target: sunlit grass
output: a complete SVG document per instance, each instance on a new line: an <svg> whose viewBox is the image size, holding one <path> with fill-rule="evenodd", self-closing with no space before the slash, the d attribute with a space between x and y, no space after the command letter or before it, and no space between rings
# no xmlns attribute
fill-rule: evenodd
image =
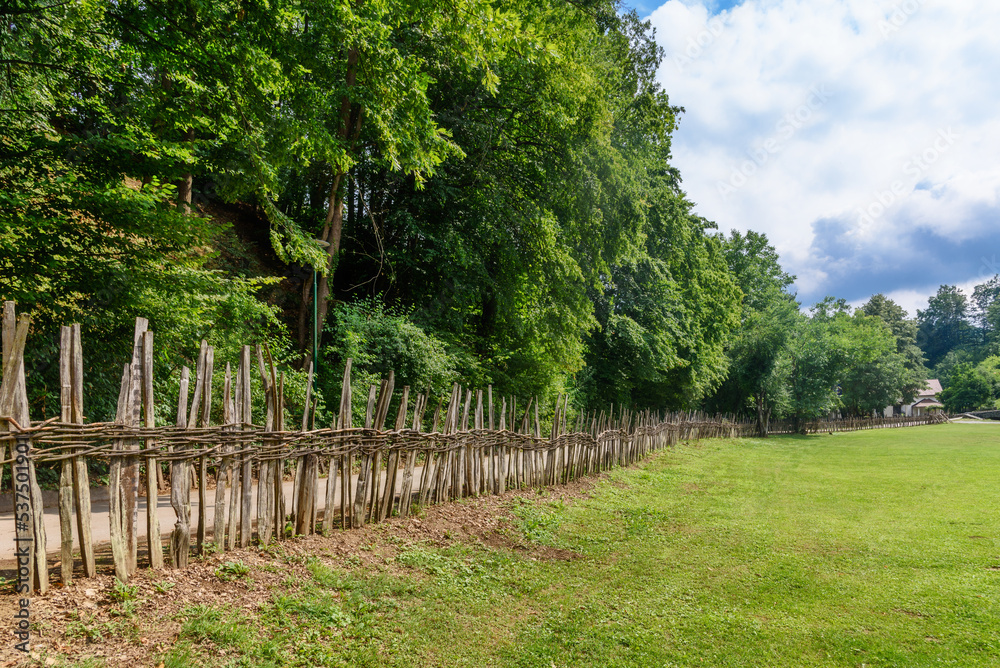
<svg viewBox="0 0 1000 668"><path fill-rule="evenodd" d="M180 642L166 664L183 665L478 666L570 667L585 666L995 666L1000 657L1000 425L943 425L930 427L744 441L716 440L681 446L633 469L615 471L598 485L591 498L564 505L542 497L512 507L524 539L577 555L569 560L536 559L521 553L475 546L409 546L399 554L393 573L361 568L340 571L313 563L311 581L293 590L277 592L252 623L224 610L188 609Z"/></svg>

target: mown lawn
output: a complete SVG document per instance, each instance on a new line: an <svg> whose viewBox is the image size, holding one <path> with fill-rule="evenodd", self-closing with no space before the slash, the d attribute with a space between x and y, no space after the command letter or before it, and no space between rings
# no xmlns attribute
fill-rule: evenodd
<svg viewBox="0 0 1000 668"><path fill-rule="evenodd" d="M907 429L740 441L718 440L680 446L633 469L615 471L597 485L592 497L565 506L540 495L537 503L517 502L518 527L530 540L578 554L578 559L533 559L520 553L477 546L406 546L390 571L311 564L309 580L293 582L250 622L223 609L189 608L179 644L165 660L166 665L511 666L558 668L589 666L996 666L1000 658L1000 425L942 425Z"/></svg>

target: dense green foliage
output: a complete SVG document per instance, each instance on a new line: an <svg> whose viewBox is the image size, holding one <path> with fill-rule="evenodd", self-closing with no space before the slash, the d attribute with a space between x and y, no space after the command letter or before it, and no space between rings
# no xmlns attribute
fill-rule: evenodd
<svg viewBox="0 0 1000 668"><path fill-rule="evenodd" d="M527 395L571 390L578 402L693 408L726 377L726 350L739 297L710 224L694 216L670 161L670 137L678 112L654 80L662 55L648 26L614 2L512 4L477 0L414 2L148 3L12 3L0 10L7 27L0 45L10 76L0 95L6 128L0 152L3 206L0 297L15 300L35 318L29 366L37 411L52 414L57 381L51 360L60 324L83 321L88 380L102 398L87 410L93 418L110 416L119 366L127 358L132 318L147 316L158 335L158 366L173 373L192 358L202 336L218 347L217 368L234 359L239 344L266 340L279 358L300 367L292 352L309 350L314 298L322 324L320 388L335 393L346 356L354 356L360 384L395 367L402 382L440 395L454 379Z"/></svg>
<svg viewBox="0 0 1000 668"><path fill-rule="evenodd" d="M948 379L949 383L942 393L941 398L947 410L954 413L982 409L1000 409L1000 356L990 356L975 366L967 362L959 363L952 369Z"/></svg>
<svg viewBox="0 0 1000 668"><path fill-rule="evenodd" d="M1000 370L996 361L1000 351L1000 276L995 276L974 287L971 298L956 286L942 285L934 296L930 298L927 309L918 311L917 322L919 326L918 338L920 346L927 354L929 366L933 366L933 375L941 380L944 390L941 398L947 410L952 412L996 408L1000 399Z"/></svg>
<svg viewBox="0 0 1000 668"><path fill-rule="evenodd" d="M926 377L921 353L946 367L983 361L961 346L986 345L998 319L997 280L976 289L972 313L956 289L938 295L915 327L892 302L872 300L859 315L843 309L803 316L767 237L752 232L721 235L695 212L671 163L671 136L681 112L655 81L663 55L649 26L615 0L571 2L480 0L405 0L172 3L15 0L0 7L0 58L7 74L0 96L0 295L35 317L28 362L34 416L52 416L58 407L57 327L76 321L83 323L89 418L110 418L122 364L129 358L133 318L147 316L156 335L160 404L172 405L181 365L192 366L200 339L214 344L219 375L244 343L265 343L288 374L289 410L299 412L316 319L320 422L329 420L347 357L354 358L355 400L363 403L368 383L394 369L398 384L441 398L455 381L524 397L568 393L576 407L699 408L756 417L762 434L772 416L808 420L836 409L862 415L910 396Z"/></svg>

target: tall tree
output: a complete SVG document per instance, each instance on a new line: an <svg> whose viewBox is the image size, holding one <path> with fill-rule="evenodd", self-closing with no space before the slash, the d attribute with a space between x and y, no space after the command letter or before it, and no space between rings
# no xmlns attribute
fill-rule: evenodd
<svg viewBox="0 0 1000 668"><path fill-rule="evenodd" d="M934 367L943 359L948 352L958 347L967 341L969 330L968 317L968 299L957 286L941 285L934 296L930 297L927 309L917 311L918 335L918 342L926 356L929 366Z"/></svg>
<svg viewBox="0 0 1000 668"><path fill-rule="evenodd" d="M896 350L903 358L906 371L901 387L901 394L886 405L893 404L900 400L904 403L909 403L923 387L930 373L924 364L925 360L923 352L917 344L918 328L916 321L909 318L907 312L892 300L880 293L871 297L860 309L863 314L880 318L891 330L896 339Z"/></svg>
<svg viewBox="0 0 1000 668"><path fill-rule="evenodd" d="M942 391L941 398L946 410L952 413L958 413L990 407L991 400L993 396L990 379L984 373L977 373L978 369L969 363L958 363L950 374L949 386Z"/></svg>
<svg viewBox="0 0 1000 668"><path fill-rule="evenodd" d="M781 404L784 391L783 382L778 373L777 366L793 330L799 323L798 304L787 290L795 278L782 270L775 250L764 235L749 230L745 235L733 229L729 238L722 238L723 250L728 266L742 294L739 326L727 348L728 370L726 380L707 404L710 410L755 416L759 436L766 436L772 414Z"/></svg>
<svg viewBox="0 0 1000 668"><path fill-rule="evenodd" d="M898 352L896 339L889 327L879 317L867 315L862 311L853 312L846 300L828 297L812 307L811 314L793 333L780 365L787 377L788 389L786 412L799 430L809 420L824 416L834 410L842 408L855 415L869 415L895 402L901 394L906 378L905 358Z"/></svg>
<svg viewBox="0 0 1000 668"><path fill-rule="evenodd" d="M131 356L131 330L135 316L149 317L158 332L158 362L170 367L190 355L199 337L211 338L217 322L225 322L228 331L246 334L279 331L272 309L254 297L261 283L230 278L211 270L211 248L222 225L177 208L177 178L189 169L193 154L189 142L170 130L177 118L190 125L188 110L173 116L163 101L162 68L137 62L137 40L163 41L135 30L126 41L117 12L126 11L126 4L12 2L0 7L4 28L0 33L0 48L6 76L0 91L0 243L0 295L32 311L34 340L26 361L35 403L41 415L58 414L58 370L51 363L60 325L80 321L87 347L88 385L97 390L88 405L92 418L110 417L118 376L114 369Z"/></svg>
<svg viewBox="0 0 1000 668"><path fill-rule="evenodd" d="M778 363L777 374L785 379L787 390L786 403L783 407L783 414L791 419L795 431L803 431L808 421L826 416L840 404L835 390L840 368L840 354L832 337L828 320L824 315L812 317L803 319L793 331Z"/></svg>
<svg viewBox="0 0 1000 668"><path fill-rule="evenodd" d="M904 356L897 351L898 341L887 324L880 317L867 315L861 310L852 316L842 315L832 320L830 326L835 329L836 341L834 345L840 350L840 356L837 377L840 393L840 403L849 415L870 416L898 402L902 396L903 401L911 401L915 392L914 386L918 381L922 387L926 379L913 376L908 370Z"/></svg>
<svg viewBox="0 0 1000 668"><path fill-rule="evenodd" d="M971 299L971 315L976 324L988 335L993 331L993 325L989 317L990 308L1000 300L1000 274L995 276L981 284L975 286Z"/></svg>

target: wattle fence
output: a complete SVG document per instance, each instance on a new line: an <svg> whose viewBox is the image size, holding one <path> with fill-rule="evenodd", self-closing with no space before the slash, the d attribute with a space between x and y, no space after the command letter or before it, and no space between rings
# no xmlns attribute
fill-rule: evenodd
<svg viewBox="0 0 1000 668"><path fill-rule="evenodd" d="M797 429L795 423L791 421L776 421L770 423L768 434L783 434L806 433L804 434L847 432L875 429L897 428L944 423L948 421L948 415L941 413L935 413L930 415L916 416L907 416L903 415L891 417L851 417L808 421L803 423Z"/></svg>
<svg viewBox="0 0 1000 668"><path fill-rule="evenodd" d="M192 551L228 550L316 532L357 527L395 515L408 515L414 507L485 494L503 494L507 489L558 484L634 462L682 440L751 435L753 424L697 414L628 411L580 413L571 419L567 397L557 397L550 430L543 437L537 400L531 399L519 410L516 398L494 400L492 389L474 391L454 385L447 405L438 404L428 431L424 426L429 397L418 393L411 402L409 387L402 388L394 421L387 425L395 388L393 374L369 390L363 427L353 425L350 359L344 373L339 413L329 429L308 429L315 420L311 368L300 429L285 427L284 375L276 369L266 348L243 346L235 372L227 363L221 395L223 424L212 426L214 350L203 341L193 379L188 368L182 368L175 426L155 427L153 417L153 336L145 319L137 319L131 363L124 366L115 422L84 424L81 338L79 324L61 329L61 419L31 422L24 379L23 354L30 322L26 315L15 321L14 303L6 302L3 315L3 379L0 385L0 478L5 464L13 465L18 593L45 592L49 585L48 550L36 464L50 461L59 465L60 581L69 584L77 562L86 578L97 573L87 461L97 459L109 464L109 536L115 575L124 582L139 568L139 488L144 481L146 499L158 498L157 471L169 466L170 500L176 519L168 539L166 564L184 568ZM145 565L158 570L165 566L163 538L155 503L146 503ZM251 374L256 371L264 387L264 425L251 422ZM927 424L936 418L879 418L878 428ZM844 424L814 423L815 431L869 428L873 421ZM292 477L291 495L286 495L283 482Z"/></svg>

